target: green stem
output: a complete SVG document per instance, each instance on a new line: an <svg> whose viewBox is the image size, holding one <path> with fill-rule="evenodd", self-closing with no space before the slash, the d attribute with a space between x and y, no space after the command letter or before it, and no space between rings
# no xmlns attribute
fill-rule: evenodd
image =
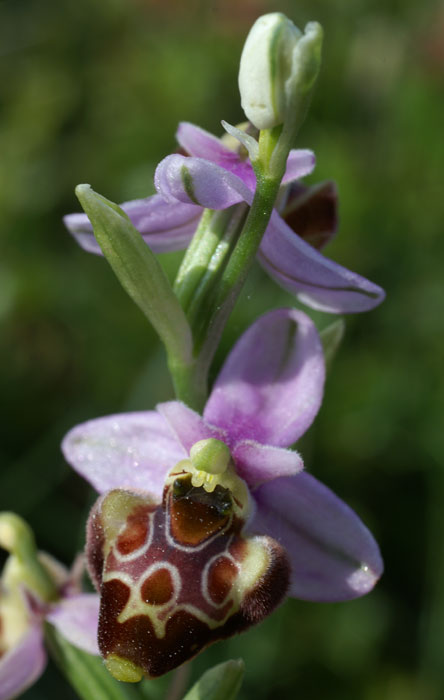
<svg viewBox="0 0 444 700"><path fill-rule="evenodd" d="M280 178L269 178L258 173L256 192L241 235L224 270L215 294L207 302L208 313L201 315L206 319L195 338L195 350L198 354L198 360L202 372L207 371L219 342L223 329L245 281L270 219L276 197L278 193L280 184Z"/></svg>
<svg viewBox="0 0 444 700"><path fill-rule="evenodd" d="M209 369L225 325L245 281L270 219L284 172L289 149L282 148L272 171L270 165L282 136L282 125L275 128L261 131L259 137L259 157L253 164L257 182L253 202L245 219L245 205L236 205L224 211L205 212L176 278L174 290L185 312L193 334L193 361L184 363L176 360L168 362L177 397L196 410L202 410L207 396L207 378Z"/></svg>
<svg viewBox="0 0 444 700"><path fill-rule="evenodd" d="M174 286L174 290L186 314L194 337L206 315L205 309L208 299L219 281L229 255L239 235L247 213L247 205L239 204L222 211L206 210L180 268ZM190 361L184 362L174 357L170 357L169 366L177 398L183 401L189 406L198 411L203 409L207 396L207 365L202 364L194 354Z"/></svg>
<svg viewBox="0 0 444 700"><path fill-rule="evenodd" d="M260 131L259 136L259 157L257 162L252 164L255 168L256 175L261 174L267 174L273 178L281 180L285 171L286 162L290 146L288 146L286 152L284 147L281 152L281 157L279 160L279 167L272 171L270 165L277 146L282 137L284 127L282 124L270 129L265 129Z"/></svg>
<svg viewBox="0 0 444 700"><path fill-rule="evenodd" d="M181 363L174 358L168 357L168 366L177 399L185 403L194 410L201 413L205 404L208 395L207 380L207 375L202 369L197 360L184 364Z"/></svg>

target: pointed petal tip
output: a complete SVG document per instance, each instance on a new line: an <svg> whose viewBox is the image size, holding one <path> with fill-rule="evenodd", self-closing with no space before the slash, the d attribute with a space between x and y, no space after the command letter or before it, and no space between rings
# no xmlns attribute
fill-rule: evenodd
<svg viewBox="0 0 444 700"><path fill-rule="evenodd" d="M383 564L378 545L370 532L353 510L324 485L305 471L294 476L276 479L261 486L254 492L257 508L251 528L255 531L264 533L278 540L286 549L291 561L292 575L289 596L316 602L342 602L362 596L371 591L383 572Z"/></svg>
<svg viewBox="0 0 444 700"><path fill-rule="evenodd" d="M347 582L350 589L350 598L363 596L372 591L375 586L381 577L383 572L383 563L380 557L378 562L376 560L373 566L368 565L364 563L348 577Z"/></svg>
<svg viewBox="0 0 444 700"><path fill-rule="evenodd" d="M314 152L309 149L292 149L289 154L286 166L286 170L282 182L284 184L294 183L298 180L312 173L316 163L316 158Z"/></svg>
<svg viewBox="0 0 444 700"><path fill-rule="evenodd" d="M378 285L327 258L300 237L274 212L259 251L259 262L276 282L285 289L298 297L299 301L314 309L330 313L356 313L370 310L382 302L385 295L384 290ZM299 271L295 277L295 270Z"/></svg>
<svg viewBox="0 0 444 700"><path fill-rule="evenodd" d="M94 192L90 184L84 183L83 183L76 186L74 192L75 190L75 194L81 203L82 203L82 199L89 198Z"/></svg>

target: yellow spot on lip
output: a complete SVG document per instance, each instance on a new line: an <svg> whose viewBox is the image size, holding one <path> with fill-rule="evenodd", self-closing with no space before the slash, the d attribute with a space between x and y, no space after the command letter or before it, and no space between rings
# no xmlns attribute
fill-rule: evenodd
<svg viewBox="0 0 444 700"><path fill-rule="evenodd" d="M125 659L115 654L110 654L104 661L106 667L109 673L119 681L132 683L141 681L144 675L143 669L127 659Z"/></svg>

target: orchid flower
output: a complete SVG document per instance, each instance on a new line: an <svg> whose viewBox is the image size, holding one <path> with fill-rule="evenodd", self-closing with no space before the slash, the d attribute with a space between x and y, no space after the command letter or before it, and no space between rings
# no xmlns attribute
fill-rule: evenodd
<svg viewBox="0 0 444 700"><path fill-rule="evenodd" d="M55 584L57 593L55 599L50 602L39 597L36 592L31 590L22 579L20 566L16 557L12 554L6 562L0 584L0 700L8 700L22 693L39 678L45 669L47 658L44 643L44 622L49 622L73 645L92 654L98 654L97 635L99 600L96 594L82 593L80 580L83 572L83 557L79 558L70 571L46 553L38 553L39 561Z"/></svg>
<svg viewBox="0 0 444 700"><path fill-rule="evenodd" d="M381 303L385 295L380 287L323 256L317 249L326 243L335 233L337 224L336 205L336 192L331 182L304 188L298 180L314 171L315 159L312 150L290 150L277 206L283 217L275 209L258 252L258 261L276 282L296 296L303 303L313 308L333 313L344 313L366 311ZM224 209L243 201L251 204L256 184L253 168L243 147L233 145L234 139L219 139L208 132L189 123L180 123L176 136L179 144L187 155L174 154L164 159L157 168L155 182L158 194L147 198L124 203L122 207L152 250L157 253L183 249L188 245L198 224L203 208ZM101 252L92 232L92 227L86 214L71 214L64 218L66 226L85 250L96 253ZM190 179L185 182L184 172L188 173Z"/></svg>
<svg viewBox="0 0 444 700"><path fill-rule="evenodd" d="M155 410L115 415L92 420L71 429L62 443L66 460L101 494L89 518L87 556L91 577L101 594L99 647L109 671L120 680L138 680L144 675L157 676L184 662L212 642L243 630L264 618L287 595L311 601L343 601L370 592L383 570L377 543L355 513L325 486L304 470L301 456L291 447L312 424L322 401L325 367L320 339L314 324L303 312L282 308L263 315L241 337L228 356L209 397L201 416L178 400L159 404Z"/></svg>

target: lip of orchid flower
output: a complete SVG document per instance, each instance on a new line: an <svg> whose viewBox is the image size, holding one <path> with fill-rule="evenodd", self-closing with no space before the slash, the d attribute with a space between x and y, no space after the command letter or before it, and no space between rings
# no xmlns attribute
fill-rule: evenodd
<svg viewBox="0 0 444 700"><path fill-rule="evenodd" d="M296 451L288 449L311 425L321 404L325 369L320 341L313 322L302 312L283 309L262 315L241 337L229 355L217 379L201 417L178 400L160 404L156 410L110 416L89 421L74 428L65 437L62 447L67 461L102 494L117 488L151 494L154 503L160 503L166 475L180 461L188 458L194 444L210 438L221 441L229 448L237 473L247 483L257 511L247 526L248 531L271 537L284 545L291 563L290 594L307 600L332 601L351 599L370 591L382 572L383 565L376 542L355 513L326 487L304 472L302 460Z"/></svg>
<svg viewBox="0 0 444 700"><path fill-rule="evenodd" d="M80 577L83 567L75 563L71 572L46 553L39 552L39 560L54 580L60 595L59 599L50 603L44 602L17 579L20 575L13 556L8 559L2 576L0 595L0 700L8 700L21 694L39 678L46 666L47 659L44 643L43 624L45 620L52 624L71 644L91 654L98 655L97 636L99 597L95 594L80 592Z"/></svg>

